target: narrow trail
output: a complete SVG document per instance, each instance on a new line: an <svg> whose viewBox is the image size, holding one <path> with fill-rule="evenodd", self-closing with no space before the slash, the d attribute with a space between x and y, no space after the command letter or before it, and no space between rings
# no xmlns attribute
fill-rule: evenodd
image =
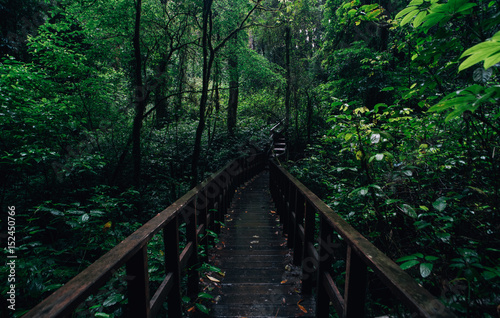
<svg viewBox="0 0 500 318"><path fill-rule="evenodd" d="M290 252L286 245L286 239L282 234L279 223L269 191L269 171L264 171L238 189L229 212L225 221L226 226L222 232L220 237L222 248L218 250L212 263L224 271L225 276L221 283L220 300L213 306L212 317L314 317L314 302L311 297L304 299L300 293L300 269L296 269L290 266L291 258Z"/></svg>

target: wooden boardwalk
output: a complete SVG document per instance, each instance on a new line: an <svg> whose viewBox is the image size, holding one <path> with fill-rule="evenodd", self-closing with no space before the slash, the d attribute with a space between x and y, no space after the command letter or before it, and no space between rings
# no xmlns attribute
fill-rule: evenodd
<svg viewBox="0 0 500 318"><path fill-rule="evenodd" d="M279 225L279 219L274 209L269 190L269 171L264 171L238 189L229 212L225 221L226 226L222 232L220 237L222 248L218 251L212 263L224 271L225 276L221 283L219 301L213 306L212 317L314 317L315 304L311 297L303 297L300 293L300 270L290 265L292 258Z"/></svg>

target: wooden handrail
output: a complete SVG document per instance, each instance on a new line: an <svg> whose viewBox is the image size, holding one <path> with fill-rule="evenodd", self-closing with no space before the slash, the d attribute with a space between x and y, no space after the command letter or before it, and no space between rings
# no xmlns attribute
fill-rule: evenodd
<svg viewBox="0 0 500 318"><path fill-rule="evenodd" d="M302 266L303 277L302 293L310 293L316 287L316 317L329 317L329 305L331 301L340 317L364 317L368 267L372 270L379 278L406 306L420 317L457 317L436 298L422 287L387 256L378 249L337 214L305 186L282 167L271 160L270 165L270 188L272 196L277 208L284 231L288 236L288 246L294 249L294 264ZM334 232L341 236L347 245L345 289L343 297L332 278L331 267L335 246L333 238ZM315 227L319 226L319 237L315 238ZM320 224L316 224L316 214L319 215ZM315 242L320 247L315 249Z"/></svg>
<svg viewBox="0 0 500 318"><path fill-rule="evenodd" d="M191 190L128 237L24 315L25 318L38 317L52 318L69 316L89 296L97 292L112 276L120 268L125 265L126 271L128 305L127 314L131 317L155 317L165 300L168 302L168 317L182 317L181 298L181 270L185 268L188 276L187 291L191 294L197 293L199 278L194 265L198 264L198 246L209 242L198 241L199 234L204 234L208 228L215 232L220 231L220 226L214 221L222 221L237 186L263 169L267 161L267 155L254 153L233 161ZM147 251L147 244L159 231L163 231L165 258L165 277L157 290L150 297ZM179 227L180 223L186 223L186 233L187 243L183 250L179 252Z"/></svg>

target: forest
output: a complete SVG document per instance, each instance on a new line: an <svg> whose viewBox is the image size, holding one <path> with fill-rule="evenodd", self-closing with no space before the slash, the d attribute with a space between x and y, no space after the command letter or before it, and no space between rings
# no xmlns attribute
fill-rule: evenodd
<svg viewBox="0 0 500 318"><path fill-rule="evenodd" d="M15 208L16 287L18 296L14 314L3 301L1 316L19 317L201 181L250 148L265 150L270 147L270 129L280 122L287 140L287 153L278 158L283 166L460 317L500 317L500 302L500 3L495 0L189 0L0 0L0 193L2 254L8 256L7 237L14 228L7 223L7 213ZM122 295L110 294L93 298L94 317L122 317ZM7 295L9 267L1 265L1 295ZM161 251L151 250L153 263Z"/></svg>

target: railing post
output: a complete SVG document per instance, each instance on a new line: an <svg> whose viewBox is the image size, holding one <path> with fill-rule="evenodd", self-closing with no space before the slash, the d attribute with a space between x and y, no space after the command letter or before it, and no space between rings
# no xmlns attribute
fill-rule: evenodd
<svg viewBox="0 0 500 318"><path fill-rule="evenodd" d="M146 318L150 316L150 299L149 280L147 256L147 245L142 248L128 260L126 264L127 282L128 312L128 317L142 317Z"/></svg>
<svg viewBox="0 0 500 318"><path fill-rule="evenodd" d="M296 198L297 202L296 204L295 221L295 228L294 230L295 234L293 246L294 250L293 257L293 264L297 266L302 264L304 248L303 239L302 229L304 229L304 224L305 202L303 194L299 193Z"/></svg>
<svg viewBox="0 0 500 318"><path fill-rule="evenodd" d="M222 209L221 210L222 205L221 204L222 200L220 194L215 201L214 203L214 207L213 207L215 211L213 212L214 222L214 232L219 235L220 233L221 227L221 223L224 223Z"/></svg>
<svg viewBox="0 0 500 318"><path fill-rule="evenodd" d="M197 221L196 198L188 205L186 213L188 213L187 219L186 230L186 234L187 242L193 244L193 252L190 256L186 264L187 270L188 281L187 282L187 291L188 295L193 295L198 293L199 272L194 268L198 263L198 252Z"/></svg>
<svg viewBox="0 0 500 318"><path fill-rule="evenodd" d="M304 237L303 252L302 271L303 275L302 282L302 292L305 294L311 294L312 292L314 280L317 273L318 261L312 251L314 248L315 217L315 210L310 202L306 201L304 227Z"/></svg>
<svg viewBox="0 0 500 318"><path fill-rule="evenodd" d="M319 245L319 261L317 289L316 310L316 317L321 318L329 318L330 296L325 286L326 281L324 279L324 275L331 272L331 266L333 259L333 252L331 244L332 239L331 238L333 231L331 227L326 221L324 217L321 217L320 222ZM338 313L343 312L343 306L339 304L337 299L332 299Z"/></svg>
<svg viewBox="0 0 500 318"><path fill-rule="evenodd" d="M277 209L280 219L280 223L284 224L283 223L284 219L284 215L287 211L286 210L286 204L284 191L286 183L286 177L280 172L282 171L278 171L278 180L276 188L277 190L278 196L277 201L278 199Z"/></svg>
<svg viewBox="0 0 500 318"><path fill-rule="evenodd" d="M285 236L288 236L289 232L289 221L291 209L290 194L290 181L288 178L284 178L283 189L283 213L282 213L280 222L281 222Z"/></svg>
<svg viewBox="0 0 500 318"><path fill-rule="evenodd" d="M168 308L168 317L182 317L181 296L180 276L179 253L178 217L176 216L164 227L163 231L165 255L165 268L166 274L172 273L173 281L172 287L167 296Z"/></svg>
<svg viewBox="0 0 500 318"><path fill-rule="evenodd" d="M197 233L198 235L198 249L201 245L205 249L205 253L199 255L199 259L200 257L203 262L209 261L208 260L209 236L207 236L208 222L208 199L206 195L205 191L200 191L197 196L196 201L196 208L198 216L197 217L197 231L203 228L203 231Z"/></svg>
<svg viewBox="0 0 500 318"><path fill-rule="evenodd" d="M347 255L346 268L345 291L344 300L345 304L344 311L344 318L364 317L366 289L367 285L367 266L352 248L351 246L348 246Z"/></svg>
<svg viewBox="0 0 500 318"><path fill-rule="evenodd" d="M217 228L216 224L217 216L216 204L218 195L217 191L219 190L214 186L215 182L213 179L207 186L205 192L206 197L208 201L207 210L207 229L208 229L216 233L216 228ZM212 244L214 238L210 235L209 244Z"/></svg>
<svg viewBox="0 0 500 318"><path fill-rule="evenodd" d="M288 248L294 248L295 238L297 234L296 228L297 218L296 220L297 212L297 189L292 182L289 182L289 210L287 219L288 225L287 223L288 233L288 240L287 242Z"/></svg>

